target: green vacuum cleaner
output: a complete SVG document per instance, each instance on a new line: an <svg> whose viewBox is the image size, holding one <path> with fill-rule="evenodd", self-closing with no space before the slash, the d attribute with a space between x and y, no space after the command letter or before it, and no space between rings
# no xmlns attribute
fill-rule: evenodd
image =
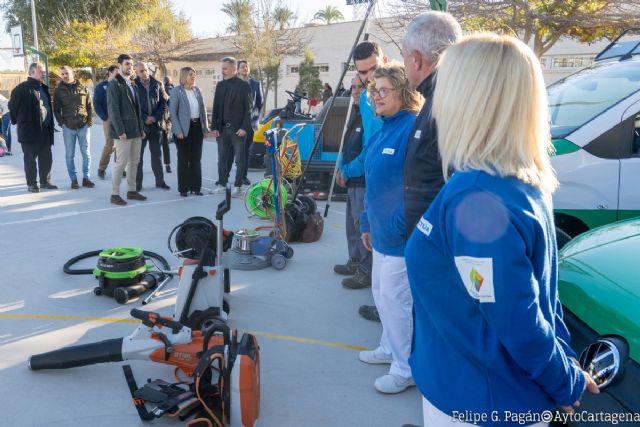
<svg viewBox="0 0 640 427"><path fill-rule="evenodd" d="M158 283L163 282L162 285L171 278L170 268L165 258L153 252L147 251L137 247L127 248L110 248L89 252L76 256L65 263L63 270L68 274L93 274L98 281L98 286L93 289L94 295L104 295L115 298L118 303L123 304L147 291L158 287ZM92 269L71 269L70 266L83 259L89 258L98 256L96 267ZM148 259L158 261L161 265L160 270L155 262L147 263Z"/></svg>

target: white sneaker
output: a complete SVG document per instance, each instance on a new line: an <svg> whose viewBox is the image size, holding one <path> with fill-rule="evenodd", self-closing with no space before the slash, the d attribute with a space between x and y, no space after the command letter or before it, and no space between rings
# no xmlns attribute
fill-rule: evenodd
<svg viewBox="0 0 640 427"><path fill-rule="evenodd" d="M234 187L231 192L231 196L234 197L241 197L243 193L242 192L242 188L240 187Z"/></svg>
<svg viewBox="0 0 640 427"><path fill-rule="evenodd" d="M210 191L210 194L218 194L223 193L226 191L226 187L218 184Z"/></svg>
<svg viewBox="0 0 640 427"><path fill-rule="evenodd" d="M380 347L379 347L374 350L362 351L359 354L359 360L365 363L372 364L388 364L392 363L392 354L386 354L382 351Z"/></svg>
<svg viewBox="0 0 640 427"><path fill-rule="evenodd" d="M407 389L408 387L415 386L415 383L412 377L405 378L394 374L387 374L380 377L375 381L374 386L376 390L382 393L390 394L394 394L399 393Z"/></svg>

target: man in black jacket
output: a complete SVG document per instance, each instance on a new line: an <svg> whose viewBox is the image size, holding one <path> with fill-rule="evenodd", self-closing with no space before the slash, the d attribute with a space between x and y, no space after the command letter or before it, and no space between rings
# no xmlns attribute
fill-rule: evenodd
<svg viewBox="0 0 640 427"><path fill-rule="evenodd" d="M140 107L144 123L144 130L145 136L142 140L140 159L137 170L136 187L136 191L140 191L142 187L143 177L143 163L144 151L148 142L151 155L151 164L155 179L155 187L167 190L171 188L165 183L162 163L161 144L162 130L165 112L167 109L167 101L168 97L164 89L163 84L149 74L149 70L147 66L143 61L136 64L136 71L137 77L135 81L140 101Z"/></svg>
<svg viewBox="0 0 640 427"><path fill-rule="evenodd" d="M437 128L431 116L432 98L434 87L436 66L439 56L449 45L453 44L461 37L462 31L456 20L448 13L431 11L417 16L409 25L404 38L402 51L406 74L410 84L424 95L425 102L416 120L408 142L404 170L404 218L408 237L444 184L441 162L437 144Z"/></svg>
<svg viewBox="0 0 640 427"><path fill-rule="evenodd" d="M369 277L372 265L372 254L365 247L362 241L359 224L361 214L364 209L365 177L364 173L358 176L353 176L345 179L342 173L342 169L338 169L336 176L336 184L347 188L346 223L346 233L349 257L347 264L339 264L334 266L334 272L343 275L354 275L358 268L363 269ZM360 99L364 86L359 77L352 78L351 91L351 96L353 100L353 111L348 123L344 139L343 155L341 165L347 165L359 156L365 148L363 143L364 131L362 124L362 119L359 109ZM343 282L347 288L350 282Z"/></svg>
<svg viewBox="0 0 640 427"><path fill-rule="evenodd" d="M44 66L39 63L32 63L29 67L29 76L27 81L21 83L14 88L10 96L9 105L10 115L12 124L17 125L17 140L21 143L24 156L24 168L29 192L40 192L36 181L39 174L41 189L56 189L57 187L50 182L50 174L52 163L52 153L51 148L54 142L54 125L49 88L43 83L45 74Z"/></svg>
<svg viewBox="0 0 640 427"><path fill-rule="evenodd" d="M237 197L241 196L241 187L243 182L245 166L245 138L251 127L251 88L248 82L241 79L237 76L237 63L234 57L224 57L222 61L222 69L223 81L219 82L215 89L211 129L218 143L218 167L219 179L215 191L222 192L226 186L228 181L230 170L227 163L231 148L235 156L236 166L236 174L232 196Z"/></svg>

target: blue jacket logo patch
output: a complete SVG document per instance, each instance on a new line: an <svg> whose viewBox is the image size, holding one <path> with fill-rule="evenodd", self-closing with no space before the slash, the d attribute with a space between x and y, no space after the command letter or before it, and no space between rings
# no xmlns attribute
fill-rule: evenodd
<svg viewBox="0 0 640 427"><path fill-rule="evenodd" d="M382 154L393 155L395 153L395 149L393 148L384 148L382 152Z"/></svg>

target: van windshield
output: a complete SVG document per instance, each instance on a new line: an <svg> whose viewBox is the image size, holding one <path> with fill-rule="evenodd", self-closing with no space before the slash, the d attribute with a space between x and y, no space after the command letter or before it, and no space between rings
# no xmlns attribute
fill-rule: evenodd
<svg viewBox="0 0 640 427"><path fill-rule="evenodd" d="M640 62L632 60L600 63L571 75L547 87L549 101L551 125L551 134L554 139L563 138L619 102L640 90Z"/></svg>

